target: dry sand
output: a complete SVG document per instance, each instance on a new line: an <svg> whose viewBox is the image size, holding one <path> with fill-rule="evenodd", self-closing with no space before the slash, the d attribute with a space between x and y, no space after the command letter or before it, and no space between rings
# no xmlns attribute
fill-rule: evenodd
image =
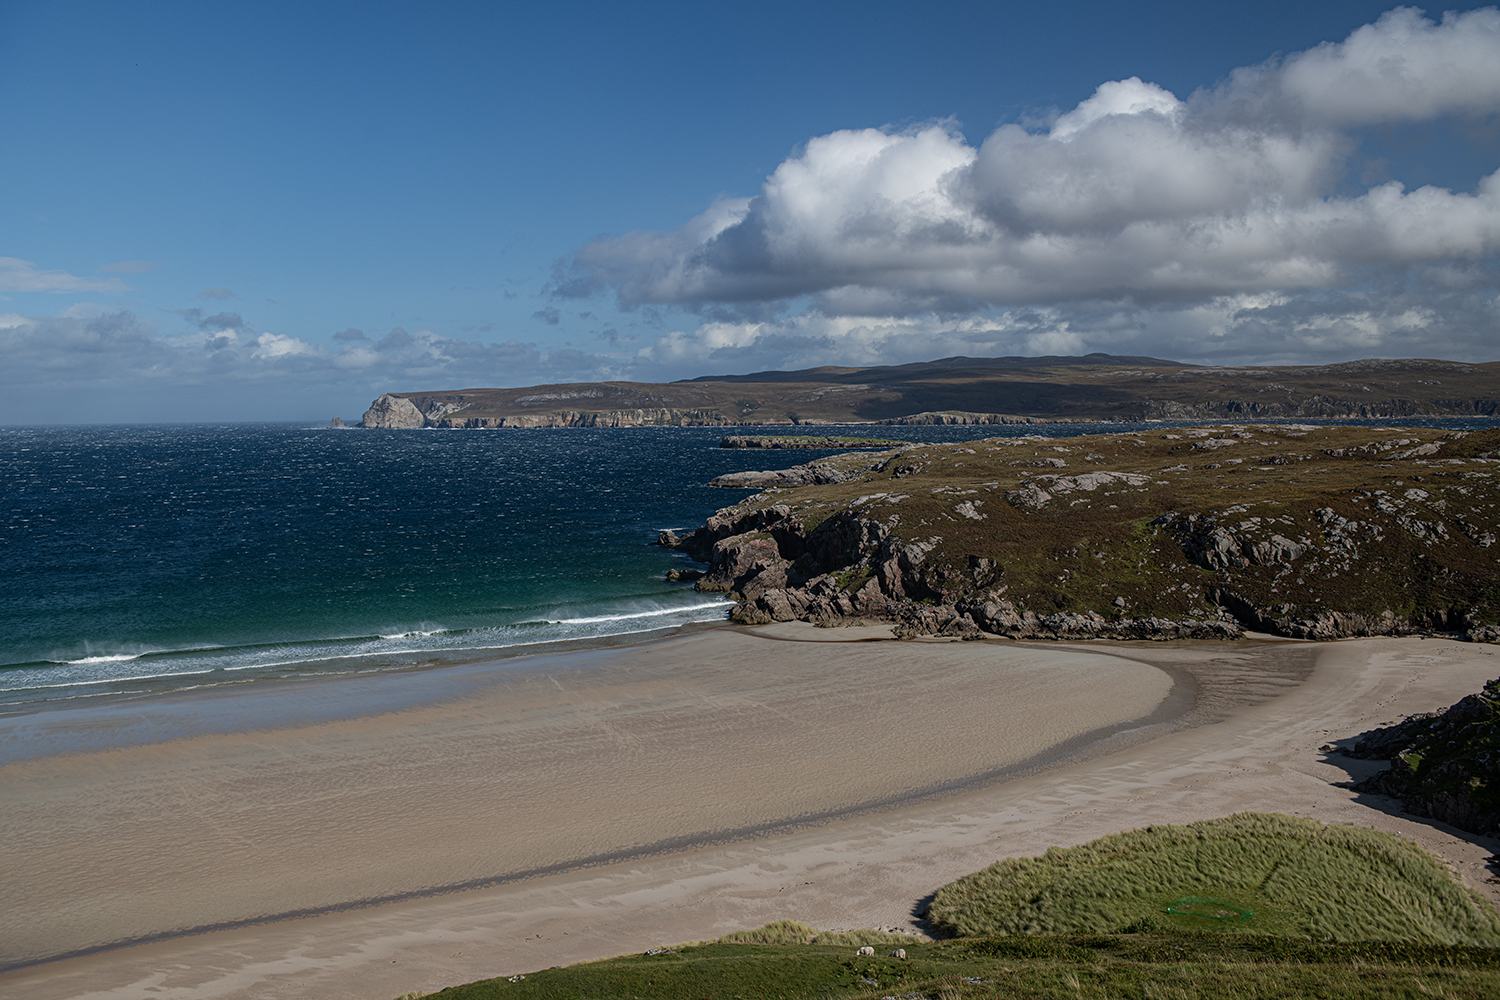
<svg viewBox="0 0 1500 1000"><path fill-rule="evenodd" d="M129 940L473 887L565 868L729 840L929 795L1024 763L1044 751L1152 713L1174 687L1172 677L1155 667L1097 652L1019 649L1002 644L916 645L887 642L788 642L719 629L635 648L510 662L463 696L377 715L269 730L221 733L15 761L0 769L0 850L7 873L0 891L0 962L23 962ZM216 713L241 692L210 692L193 700ZM296 699L304 686L289 684L283 696Z"/></svg>
<svg viewBox="0 0 1500 1000"><path fill-rule="evenodd" d="M609 666L563 662L511 674L463 698L383 716L259 733L229 734L24 762L0 769L6 878L0 928L8 954L56 953L99 940L401 891L418 893L402 901L190 936L23 968L0 976L0 993L40 998L383 997L718 934L786 917L827 928L912 927L923 899L940 885L992 861L1155 822L1183 822L1249 808L1294 813L1402 832L1449 859L1467 881L1482 887L1492 842L1393 814L1389 801L1365 799L1338 785L1366 763L1323 757L1317 747L1411 712L1445 706L1500 672L1495 648L1437 640L1048 645L839 642L859 633L780 626L757 637L724 630L609 655ZM419 890L634 849L630 859L435 896ZM779 830L672 850L649 845L760 826ZM1155 712L1151 725L1101 740L1115 723ZM786 818L853 812L788 828Z"/></svg>

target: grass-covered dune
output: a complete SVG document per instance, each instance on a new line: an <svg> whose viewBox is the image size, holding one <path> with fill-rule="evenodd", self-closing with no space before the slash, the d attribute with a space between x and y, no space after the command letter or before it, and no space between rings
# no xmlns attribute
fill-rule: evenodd
<svg viewBox="0 0 1500 1000"><path fill-rule="evenodd" d="M1053 848L1039 858L1007 859L941 889L929 909L937 927L961 936L1055 933L1125 933L1201 925L1232 933L1270 935L1330 942L1388 941L1500 947L1500 917L1492 905L1461 887L1441 862L1409 840L1372 830L1274 814L1243 813L1181 826L1164 825L1112 835L1072 848Z"/></svg>
<svg viewBox="0 0 1500 1000"><path fill-rule="evenodd" d="M1037 858L1006 860L940 890L931 907L932 921L960 937L928 942L872 931L824 934L790 920L696 944L469 984L434 994L446 998L731 998L1021 998L1424 997L1475 998L1500 996L1500 917L1489 903L1464 890L1438 860L1414 844L1389 834L1286 816L1247 813L1183 826L1158 826L1107 837ZM867 943L875 954L857 953Z"/></svg>
<svg viewBox="0 0 1500 1000"><path fill-rule="evenodd" d="M1036 437L916 445L874 456L847 454L773 473L739 473L732 484L762 488L685 537L666 532L659 541L710 564L698 589L726 591L741 600L736 621L894 621L900 633L994 634L1020 638L1232 638L1247 628L1301 638L1443 633L1500 639L1500 429L1463 434L1423 429L1328 427L1288 424L1233 424L1051 439Z"/></svg>

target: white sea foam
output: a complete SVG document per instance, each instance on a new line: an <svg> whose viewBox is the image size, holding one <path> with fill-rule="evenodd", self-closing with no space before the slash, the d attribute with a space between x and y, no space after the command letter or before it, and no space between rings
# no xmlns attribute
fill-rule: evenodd
<svg viewBox="0 0 1500 1000"><path fill-rule="evenodd" d="M79 659L52 661L58 663L75 666L84 665L92 665L105 663L126 662L137 659L146 653L135 653L133 654L117 654L90 656Z"/></svg>
<svg viewBox="0 0 1500 1000"><path fill-rule="evenodd" d="M237 647L220 645L95 655L41 663L6 678L10 683L0 689L5 705L29 693L43 700L78 698L142 690L141 684L157 686L164 682L176 689L253 681L258 675L285 676L288 671L339 674L351 672L337 665L362 660L386 665L373 667L375 672L402 666L402 658L480 654L540 646L584 642L612 636L642 635L721 618L732 602L720 599L678 606L659 606L561 618L540 618L468 628L421 627L399 632L298 641L261 643ZM133 660L138 667L153 666L140 675L128 669ZM169 663L180 669L160 669Z"/></svg>
<svg viewBox="0 0 1500 1000"><path fill-rule="evenodd" d="M722 609L732 606L734 602L726 601L718 601L709 603L672 608L656 609L645 611L567 619L549 620L547 624L563 624L567 625L590 624L664 616L714 608Z"/></svg>
<svg viewBox="0 0 1500 1000"><path fill-rule="evenodd" d="M52 689L128 683L134 681L193 676L213 673L212 669L192 671L171 672L143 675L129 675L99 679L83 680L49 684L29 684L22 687L0 688L0 693L45 689Z"/></svg>

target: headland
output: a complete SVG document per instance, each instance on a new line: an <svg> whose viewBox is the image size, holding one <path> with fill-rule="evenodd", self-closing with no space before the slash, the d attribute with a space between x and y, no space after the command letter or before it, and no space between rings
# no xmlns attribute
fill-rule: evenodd
<svg viewBox="0 0 1500 1000"><path fill-rule="evenodd" d="M1500 361L1476 364L1435 359L1368 359L1327 365L1207 367L1154 358L1093 354L1081 357L958 357L894 366L838 367L703 377L670 383L606 382L544 385L516 388L470 388L390 392L377 397L358 423L365 428L430 428L469 429L659 426L778 426L836 424L933 425L990 425L1090 421L1295 419L1351 417L1488 416L1500 415Z"/></svg>
<svg viewBox="0 0 1500 1000"><path fill-rule="evenodd" d="M1237 637L1248 629L1299 638L1419 634L1459 635L1474 641L1500 641L1500 592L1495 585L1500 547L1500 429L1466 432L1295 424L1225 424L1050 439L1029 437L908 446L885 453L839 455L786 469L721 475L716 485L761 489L689 533L663 532L658 541L708 565L698 590L727 593L740 603L731 616L736 621L891 622L901 635L1005 636L1016 638L1212 639Z"/></svg>

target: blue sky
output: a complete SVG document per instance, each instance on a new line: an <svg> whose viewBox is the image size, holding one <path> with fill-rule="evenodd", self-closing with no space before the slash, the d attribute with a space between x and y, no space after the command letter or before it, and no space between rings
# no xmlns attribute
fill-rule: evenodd
<svg viewBox="0 0 1500 1000"><path fill-rule="evenodd" d="M1486 181L1500 166L1500 13L1479 7L1448 15L1371 3L945 4L223 4L0 2L0 422L297 419L356 416L380 391L617 378L648 380L831 363L896 363L947 355L1113 352L1213 363L1315 363L1378 355L1500 359L1500 181Z"/></svg>

